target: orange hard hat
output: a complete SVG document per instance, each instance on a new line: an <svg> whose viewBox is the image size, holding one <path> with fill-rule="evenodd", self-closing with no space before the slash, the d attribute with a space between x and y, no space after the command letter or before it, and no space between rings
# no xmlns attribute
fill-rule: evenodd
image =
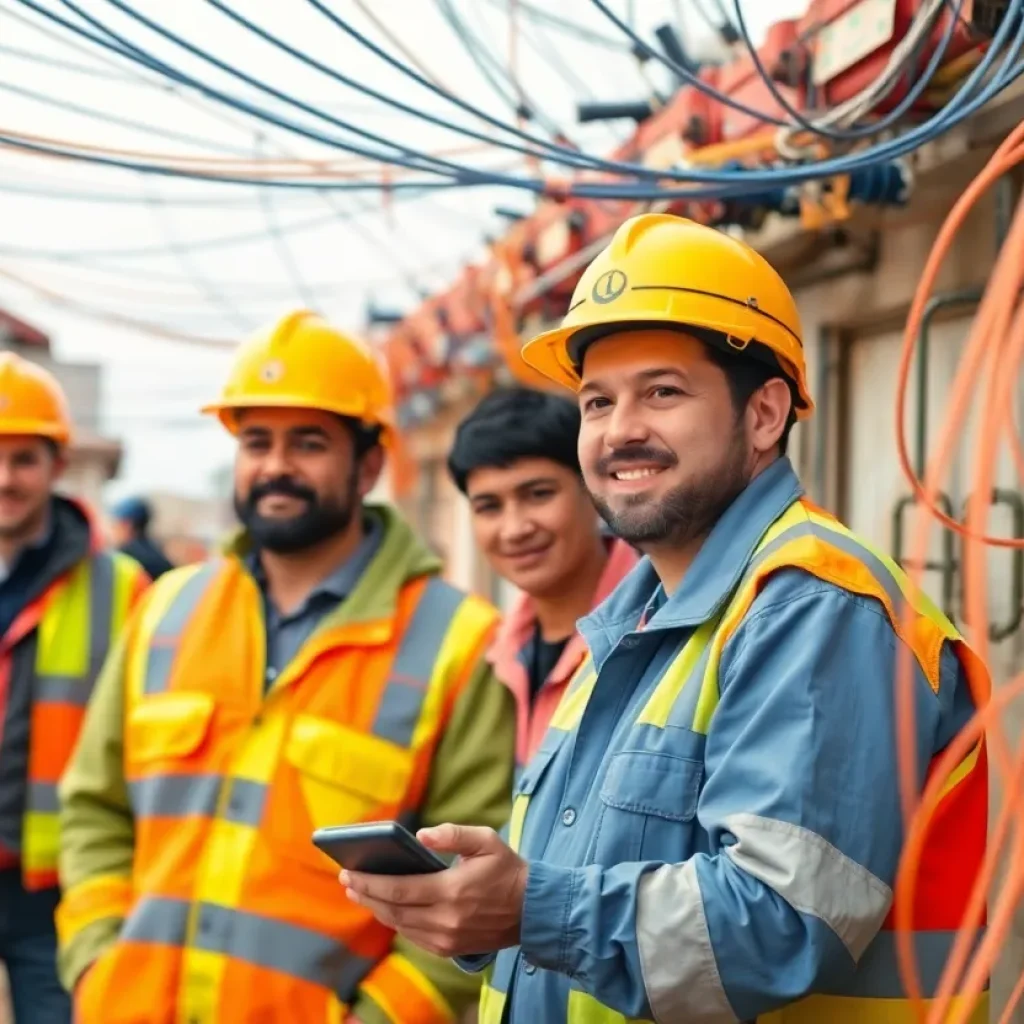
<svg viewBox="0 0 1024 1024"><path fill-rule="evenodd" d="M0 356L0 435L29 435L45 437L61 445L67 444L71 434L71 419L66 396L56 378L44 368L11 352L2 352Z"/></svg>
<svg viewBox="0 0 1024 1024"><path fill-rule="evenodd" d="M676 328L706 338L728 351L773 363L793 385L797 419L809 418L814 406L808 385L800 319L794 298L778 272L749 245L713 228L670 214L642 214L626 220L581 276L563 323L526 343L522 350L523 361L546 377L576 391L580 386L580 355L588 343L613 333L644 328Z"/></svg>
<svg viewBox="0 0 1024 1024"><path fill-rule="evenodd" d="M236 410L261 407L315 409L337 414L382 430L382 441L387 441L394 427L391 391L385 370L368 345L335 329L318 315L305 309L290 313L244 342L240 347L220 399L203 407L202 413L216 413L229 432L237 432Z"/></svg>

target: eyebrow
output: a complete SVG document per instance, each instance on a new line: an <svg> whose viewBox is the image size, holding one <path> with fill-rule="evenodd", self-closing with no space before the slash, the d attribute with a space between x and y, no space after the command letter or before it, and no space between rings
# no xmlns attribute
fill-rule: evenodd
<svg viewBox="0 0 1024 1024"><path fill-rule="evenodd" d="M315 437L323 439L329 439L328 433L322 428L318 426L302 426L291 429L289 433L291 436L300 438L305 437Z"/></svg>
<svg viewBox="0 0 1024 1024"><path fill-rule="evenodd" d="M553 477L534 477L516 484L512 489L517 492L542 485L553 485L557 486L558 480ZM486 499L494 500L501 496L494 491L483 491L468 496L470 501L476 501Z"/></svg>
<svg viewBox="0 0 1024 1024"><path fill-rule="evenodd" d="M673 376L679 378L686 378L686 372L678 367L667 366L669 367L658 367L642 370L633 375L634 380L644 382L667 376ZM600 379L583 384L579 390L579 394L590 392L606 390Z"/></svg>

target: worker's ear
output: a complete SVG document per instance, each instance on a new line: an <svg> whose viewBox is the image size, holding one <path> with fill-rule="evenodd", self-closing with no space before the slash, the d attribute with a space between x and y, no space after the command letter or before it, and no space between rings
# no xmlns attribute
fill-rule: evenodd
<svg viewBox="0 0 1024 1024"><path fill-rule="evenodd" d="M48 440L47 445L50 450L52 469L52 479L55 481L60 479L64 474L68 467L68 456L65 448Z"/></svg>
<svg viewBox="0 0 1024 1024"><path fill-rule="evenodd" d="M758 454L769 452L779 441L785 429L792 407L792 394L788 383L781 378L776 377L769 380L752 395L748 402L746 413L748 433L754 450Z"/></svg>
<svg viewBox="0 0 1024 1024"><path fill-rule="evenodd" d="M384 467L385 454L382 446L378 443L360 456L357 470L358 491L360 498L365 498L374 488L377 484Z"/></svg>

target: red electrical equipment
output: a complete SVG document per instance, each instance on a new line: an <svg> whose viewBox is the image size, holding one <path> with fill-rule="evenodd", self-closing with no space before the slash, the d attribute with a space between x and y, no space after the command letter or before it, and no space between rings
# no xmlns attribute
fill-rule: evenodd
<svg viewBox="0 0 1024 1024"><path fill-rule="evenodd" d="M692 86L684 86L678 90L665 106L639 125L637 132L629 147L633 156L650 168L666 168L683 159L687 150L717 143L721 140L722 117L722 105L706 93ZM718 88L721 69L713 66L701 70L698 77L711 88Z"/></svg>
<svg viewBox="0 0 1024 1024"><path fill-rule="evenodd" d="M852 98L878 79L884 70L896 45L905 37L913 21L925 4L925 0L814 0L800 23L800 34L811 53L809 105L820 110ZM943 61L946 65L973 50L978 50L994 27L989 9L992 5L976 0L965 0ZM944 7L923 47L914 57L914 62L875 109L879 114L891 109L907 94L916 73L924 68L947 31L953 12ZM926 92L917 103L919 107L927 107Z"/></svg>
<svg viewBox="0 0 1024 1024"><path fill-rule="evenodd" d="M765 42L757 51L761 64L770 75L780 94L799 111L804 109L807 52L799 36L797 20L784 20L771 25ZM773 117L788 119L787 113L774 97L749 54L745 54L720 69L718 88L732 99L743 103L748 107ZM770 122L723 104L721 133L723 141L744 139L764 129Z"/></svg>
<svg viewBox="0 0 1024 1024"><path fill-rule="evenodd" d="M536 216L536 232L533 237L531 253L533 266L538 275L550 271L583 248L590 233L589 225L595 203L570 197L563 203L551 204L540 208ZM571 293L575 284L575 278L554 281L548 294L555 297Z"/></svg>

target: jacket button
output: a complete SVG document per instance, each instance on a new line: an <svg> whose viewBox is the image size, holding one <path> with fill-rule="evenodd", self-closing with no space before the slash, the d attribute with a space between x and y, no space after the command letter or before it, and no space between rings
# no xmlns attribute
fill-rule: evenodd
<svg viewBox="0 0 1024 1024"><path fill-rule="evenodd" d="M577 811L573 808L569 807L564 810L562 816L562 823L567 827L571 827L577 821Z"/></svg>
<svg viewBox="0 0 1024 1024"><path fill-rule="evenodd" d="M527 975L532 975L536 973L537 968L534 964L529 962L525 962L523 968L523 972Z"/></svg>

